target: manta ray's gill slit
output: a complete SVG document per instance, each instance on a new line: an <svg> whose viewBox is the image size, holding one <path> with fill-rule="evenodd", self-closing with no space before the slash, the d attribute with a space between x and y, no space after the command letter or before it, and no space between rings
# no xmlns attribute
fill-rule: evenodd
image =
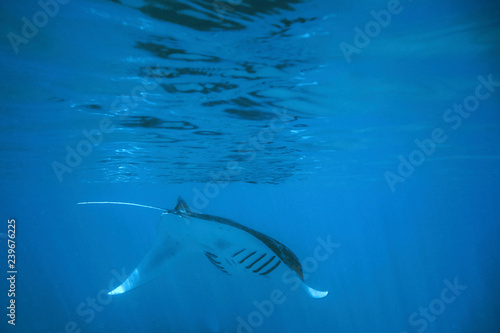
<svg viewBox="0 0 500 333"><path fill-rule="evenodd" d="M236 253L231 256L234 257L243 252L244 251L246 250L244 249L241 250Z"/></svg>
<svg viewBox="0 0 500 333"><path fill-rule="evenodd" d="M239 262L241 264L242 263L247 259L252 256L257 252L255 251L251 253L244 258Z"/></svg>
<svg viewBox="0 0 500 333"><path fill-rule="evenodd" d="M252 271L255 273L258 273L259 272L266 266L276 258L276 256L274 256L271 258L260 267Z"/></svg>
<svg viewBox="0 0 500 333"><path fill-rule="evenodd" d="M224 269L225 268L220 268L221 271L228 275L232 275Z"/></svg>
<svg viewBox="0 0 500 333"><path fill-rule="evenodd" d="M218 258L218 256L210 252L205 251L205 254L210 256L214 258Z"/></svg>
<svg viewBox="0 0 500 333"><path fill-rule="evenodd" d="M221 265L221 262L220 262L216 260L211 256L210 257L209 253L205 252L205 254L210 261L214 264L217 265Z"/></svg>
<svg viewBox="0 0 500 333"><path fill-rule="evenodd" d="M281 262L282 261L278 261L275 265L268 270L262 273L259 274L261 275L266 275L268 274L277 268Z"/></svg>
<svg viewBox="0 0 500 333"><path fill-rule="evenodd" d="M224 272L225 273L230 275L224 268L221 264L221 263L217 261L211 257L206 253L206 255L210 262L216 267L220 270Z"/></svg>
<svg viewBox="0 0 500 333"><path fill-rule="evenodd" d="M248 266L245 268L249 269L259 261L266 256L266 253L265 253L262 255L256 260Z"/></svg>
<svg viewBox="0 0 500 333"><path fill-rule="evenodd" d="M214 259L210 258L208 259L213 262L213 263L217 265L221 265L221 262L218 261Z"/></svg>
<svg viewBox="0 0 500 333"><path fill-rule="evenodd" d="M224 268L224 267L218 265L213 262L212 263L213 265L223 272L229 275L232 275L228 273Z"/></svg>

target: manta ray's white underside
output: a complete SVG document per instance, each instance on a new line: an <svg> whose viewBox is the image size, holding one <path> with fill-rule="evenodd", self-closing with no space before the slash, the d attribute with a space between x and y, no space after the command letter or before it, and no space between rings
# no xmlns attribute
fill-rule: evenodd
<svg viewBox="0 0 500 333"><path fill-rule="evenodd" d="M206 257L221 273L234 276L241 274L248 274L261 277L281 278L286 274L293 277L312 298L322 298L327 296L329 292L315 290L304 283L302 275L302 268L295 255L287 247L270 237L230 220L214 216L192 213L180 197L175 210L170 210L135 204L131 205L156 209L163 211L158 227L157 237L152 247L140 263L123 283L108 294L113 295L121 294L140 286L165 273L179 260L185 260L187 255L195 253Z"/></svg>

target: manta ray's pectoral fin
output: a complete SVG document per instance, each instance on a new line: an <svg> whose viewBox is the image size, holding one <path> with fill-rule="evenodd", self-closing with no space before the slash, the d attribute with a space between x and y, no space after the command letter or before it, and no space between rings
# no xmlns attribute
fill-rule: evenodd
<svg viewBox="0 0 500 333"><path fill-rule="evenodd" d="M118 287L108 293L110 295L114 295L121 294L136 288L152 280L166 272L170 266L169 263L173 255L172 248L166 247L160 244L155 243L148 253L125 281Z"/></svg>
<svg viewBox="0 0 500 333"><path fill-rule="evenodd" d="M166 272L169 268L171 263L178 255L181 250L181 246L179 242L169 238L166 234L161 232L159 227L159 233L152 247L140 263L122 284L107 294L112 295L116 295L121 294L136 288L152 280Z"/></svg>

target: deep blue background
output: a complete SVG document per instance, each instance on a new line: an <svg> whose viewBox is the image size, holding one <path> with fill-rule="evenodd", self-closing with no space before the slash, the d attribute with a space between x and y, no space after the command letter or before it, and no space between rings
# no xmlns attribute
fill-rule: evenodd
<svg viewBox="0 0 500 333"><path fill-rule="evenodd" d="M74 321L83 332L237 332L238 318L247 318L275 287L284 291L286 299L254 332L497 332L499 325L499 268L500 128L499 121L500 91L496 91L455 131L442 118L445 111L474 93L480 75L500 80L498 4L486 1L401 2L404 8L348 65L339 48L341 42L353 43L355 25L362 27L371 19L370 11L386 8L387 1L342 2L312 1L266 10L263 3L245 1L221 22L214 16L204 22L176 20L181 10L160 20L137 9L139 2L122 3L101 1L70 2L16 55L5 35L20 29L22 16L31 16L39 8L35 1L1 5L1 55L2 89L0 218L6 233L8 217L17 219L17 326L6 325L7 281L1 278L2 332L63 332L68 322ZM215 184L209 172L221 172L228 161L239 161L242 170L201 209L205 213L226 217L276 238L294 251L301 260L313 255L319 237L341 244L306 280L314 288L331 291L326 299L314 300L278 281L229 278L213 268L202 256L185 262L167 275L132 292L114 298L92 317L76 309L106 289L115 271L130 273L153 243L159 216L158 211L122 206L77 206L80 201L125 201L173 209L179 194L192 206L197 189L203 192L207 184ZM184 70L179 76L162 78L166 86L150 93L123 123L110 110L111 102L143 82L145 66L198 69L200 75ZM85 138L81 130L95 128L104 117L110 117L118 127L59 183L50 164L64 161L67 146L74 147ZM406 157L417 148L414 141L429 138L434 128L442 128L448 137L393 193L384 178L385 171L397 173L399 155ZM249 162L240 158L236 147L269 126L271 109L285 107L295 119ZM447 279L468 287L432 321L412 326L408 318L440 297ZM142 116L194 123L200 131L179 131L145 122ZM182 50L176 59L136 46L148 40ZM200 93L196 84L232 84L237 88ZM6 238L0 238L0 273L6 277ZM221 56L220 62L193 62L186 56ZM246 61L256 68L255 72L230 72ZM197 19L214 13L208 10L184 13ZM299 20L287 31L287 22L299 18L316 18L304 23ZM222 110L211 98L231 103ZM246 97L249 105L235 101L236 97ZM194 89L181 91L182 84L191 84ZM231 30L232 24L242 25L241 30ZM209 130L223 135L207 135Z"/></svg>

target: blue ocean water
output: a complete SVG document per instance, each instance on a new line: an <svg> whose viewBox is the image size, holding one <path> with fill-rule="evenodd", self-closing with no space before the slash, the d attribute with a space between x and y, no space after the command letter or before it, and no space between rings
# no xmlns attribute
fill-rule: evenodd
<svg viewBox="0 0 500 333"><path fill-rule="evenodd" d="M494 1L437 1L220 0L45 0L2 3L0 57L2 121L0 139L1 178L0 237L2 332L422 332L498 332L499 318L500 78L500 6ZM331 293L324 299L314 299L279 278L231 277L221 273L202 255L184 259L163 276L131 292L112 297L105 294L133 271L153 243L161 212L136 207L76 204L83 201L122 201L173 209L180 195L196 212L229 218L272 237L289 247L302 263L308 285ZM15 285L11 284L8 262L8 239L15 240ZM16 226L14 239L7 226L13 218ZM15 313L7 308L15 300Z"/></svg>

